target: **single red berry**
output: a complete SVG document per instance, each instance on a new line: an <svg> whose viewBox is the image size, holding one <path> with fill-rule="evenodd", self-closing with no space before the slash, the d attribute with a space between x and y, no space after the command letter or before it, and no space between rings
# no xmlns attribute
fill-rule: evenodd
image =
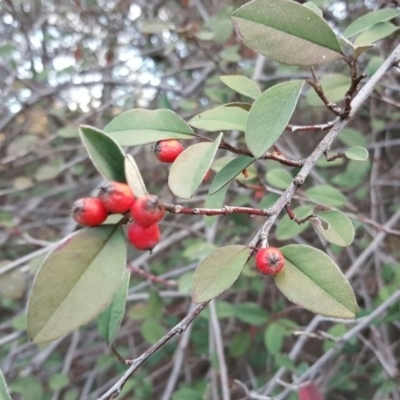
<svg viewBox="0 0 400 400"><path fill-rule="evenodd" d="M132 206L130 212L131 217L135 220L137 224L146 227L154 224L160 221L163 217L165 213L165 209L164 206L160 200L157 195L148 195L137 199Z"/></svg>
<svg viewBox="0 0 400 400"><path fill-rule="evenodd" d="M258 250L256 257L256 266L259 271L263 274L268 275L275 275L283 269L285 262L284 258L280 250L276 248L272 247L268 247L266 248L262 248Z"/></svg>
<svg viewBox="0 0 400 400"><path fill-rule="evenodd" d="M128 230L128 238L130 242L136 249L141 250L152 250L158 243L160 239L160 231L158 225L154 224L147 227L142 226L134 222L129 225Z"/></svg>
<svg viewBox="0 0 400 400"><path fill-rule="evenodd" d="M134 194L128 185L124 183L118 182L108 182L101 187L98 197L103 203L105 207L109 212L114 213L120 213L122 214L128 212L132 206L135 200Z"/></svg>
<svg viewBox="0 0 400 400"><path fill-rule="evenodd" d="M178 140L174 139L169 139L171 140L166 140L158 141L155 146L154 150L156 156L159 161L166 163L173 163L178 156L184 151L184 147Z"/></svg>
<svg viewBox="0 0 400 400"><path fill-rule="evenodd" d="M104 222L108 216L108 212L99 198L81 198L74 202L71 210L73 219L77 222L82 225L89 226L97 226Z"/></svg>

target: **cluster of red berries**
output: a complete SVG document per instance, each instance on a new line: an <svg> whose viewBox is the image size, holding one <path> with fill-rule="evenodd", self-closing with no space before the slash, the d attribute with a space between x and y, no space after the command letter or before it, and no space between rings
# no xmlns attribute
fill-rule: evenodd
<svg viewBox="0 0 400 400"><path fill-rule="evenodd" d="M282 253L279 249L272 247L265 247L258 250L257 254L255 259L256 267L262 274L267 275L275 275L281 271L285 265L285 261Z"/></svg>
<svg viewBox="0 0 400 400"><path fill-rule="evenodd" d="M127 233L130 243L139 250L149 250L153 249L160 239L160 231L157 224L163 217L165 213L165 208L156 195L147 195L136 199L128 184L117 182L109 182L100 188L98 197L82 198L75 201L72 207L72 217L79 223L83 225L92 227L97 226L104 222L109 214L125 214L129 212L133 221L129 224Z"/></svg>

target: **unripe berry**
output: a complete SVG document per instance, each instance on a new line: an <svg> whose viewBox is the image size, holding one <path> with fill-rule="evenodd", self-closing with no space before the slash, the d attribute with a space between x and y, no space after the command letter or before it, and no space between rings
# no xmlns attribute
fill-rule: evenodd
<svg viewBox="0 0 400 400"><path fill-rule="evenodd" d="M258 250L256 257L256 266L259 271L263 274L268 275L275 275L283 269L285 262L284 258L280 250L276 248L272 247L268 247L266 248L262 248Z"/></svg>
<svg viewBox="0 0 400 400"><path fill-rule="evenodd" d="M184 151L184 147L178 140L174 139L169 139L171 140L166 140L158 141L155 146L154 150L156 156L159 161L166 163L173 163L178 156Z"/></svg>
<svg viewBox="0 0 400 400"><path fill-rule="evenodd" d="M108 182L101 187L98 197L99 197L108 211L112 213L118 213L122 214L128 212L132 206L135 200L134 194L128 185L124 183L118 182Z"/></svg>
<svg viewBox="0 0 400 400"><path fill-rule="evenodd" d="M130 215L136 222L138 224L145 227L155 224L160 221L163 217L165 213L165 209L163 205L158 197L154 195L148 195L137 199L134 203L131 208Z"/></svg>
<svg viewBox="0 0 400 400"><path fill-rule="evenodd" d="M145 227L140 225L134 222L129 225L128 230L128 238L130 242L136 249L141 250L152 250L158 243L160 239L160 231L158 225L156 224Z"/></svg>
<svg viewBox="0 0 400 400"><path fill-rule="evenodd" d="M77 222L82 225L89 226L97 226L104 222L108 216L108 212L99 198L81 198L74 202L71 210L73 219Z"/></svg>

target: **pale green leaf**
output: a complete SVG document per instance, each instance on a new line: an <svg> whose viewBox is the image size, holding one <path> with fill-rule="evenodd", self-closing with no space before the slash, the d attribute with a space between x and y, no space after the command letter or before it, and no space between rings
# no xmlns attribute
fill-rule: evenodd
<svg viewBox="0 0 400 400"><path fill-rule="evenodd" d="M203 142L188 147L179 155L172 165L170 171L168 181L168 185L171 191L177 196L183 198L191 198L202 182L212 163L222 138L222 132L214 142Z"/></svg>
<svg viewBox="0 0 400 400"><path fill-rule="evenodd" d="M266 181L271 185L279 189L286 189L291 183L293 179L292 175L286 170L282 168L276 168L269 170L266 175Z"/></svg>
<svg viewBox="0 0 400 400"><path fill-rule="evenodd" d="M351 81L350 77L345 75L339 74L328 74L320 79L321 86L326 96L330 102L337 102L343 100L346 92L350 85ZM320 106L325 105L316 93L313 88L310 88L307 93L306 97L306 101L308 105L313 106Z"/></svg>
<svg viewBox="0 0 400 400"><path fill-rule="evenodd" d="M278 287L289 300L315 313L337 318L354 318L358 310L358 308L352 288L338 267L326 254L319 250L309 246L301 245L289 245L280 249L285 257L285 267L274 278Z"/></svg>
<svg viewBox="0 0 400 400"><path fill-rule="evenodd" d="M131 146L154 142L161 140L172 139L193 139L194 135L193 130L177 114L170 110L165 109L155 110L134 109L125 112L113 119L104 129L116 142L123 146Z"/></svg>
<svg viewBox="0 0 400 400"><path fill-rule="evenodd" d="M67 334L96 318L111 302L121 283L126 264L126 240L123 235L121 227L110 225L105 225L100 227L84 229L73 234L60 243L45 259L36 276L28 304L27 329L30 339L36 342L45 342L54 340Z"/></svg>
<svg viewBox="0 0 400 400"><path fill-rule="evenodd" d="M364 161L368 159L369 154L367 149L363 147L359 146L355 146L357 147L352 147L345 151L345 154L347 158L357 161Z"/></svg>
<svg viewBox="0 0 400 400"><path fill-rule="evenodd" d="M257 303L249 302L240 302L234 306L235 317L242 321L251 325L258 326L265 324L268 320L269 316L268 312Z"/></svg>
<svg viewBox="0 0 400 400"><path fill-rule="evenodd" d="M310 1L309 1L305 3L304 2L303 6L308 8L314 12L320 17L323 18L323 13L322 11L317 5Z"/></svg>
<svg viewBox="0 0 400 400"><path fill-rule="evenodd" d="M337 189L329 185L317 185L306 190L305 195L312 200L319 204L327 206L340 207L344 206L348 201L346 197Z"/></svg>
<svg viewBox="0 0 400 400"><path fill-rule="evenodd" d="M202 261L194 272L192 290L192 298L195 303L201 303L212 299L231 287L238 277L247 261L251 251L247 246L239 245L229 245L218 249Z"/></svg>
<svg viewBox="0 0 400 400"><path fill-rule="evenodd" d="M381 22L371 27L355 39L354 45L359 47L360 46L365 46L376 42L383 39L388 36L397 31L400 28L396 26L389 22Z"/></svg>
<svg viewBox="0 0 400 400"><path fill-rule="evenodd" d="M354 238L355 231L352 223L348 217L341 212L332 210L333 211L326 211L317 213L317 218L313 219L312 221L314 228L329 242L335 244L339 246L349 246L352 242Z"/></svg>
<svg viewBox="0 0 400 400"><path fill-rule="evenodd" d="M137 198L146 196L148 193L139 169L132 155L128 154L125 158L124 164L125 170L125 175L129 186L134 194Z"/></svg>
<svg viewBox="0 0 400 400"><path fill-rule="evenodd" d="M361 146L365 147L367 145L367 141L365 137L358 131L352 128L344 128L340 133L338 137L339 140L344 144L348 146Z"/></svg>
<svg viewBox="0 0 400 400"><path fill-rule="evenodd" d="M223 130L233 130L244 131L245 129L248 112L239 107L219 107L214 109L206 111L192 118L189 122L190 125L196 128L211 132Z"/></svg>
<svg viewBox="0 0 400 400"><path fill-rule="evenodd" d="M247 146L252 153L256 158L261 157L278 139L284 130L290 119L294 111L302 89L304 81L291 81L278 84L268 89L256 99L251 108L247 119L245 137Z"/></svg>
<svg viewBox="0 0 400 400"><path fill-rule="evenodd" d="M252 80L244 76L234 75L226 75L220 77L221 81L230 88L235 91L239 93L249 97L255 99L262 93L258 85Z"/></svg>
<svg viewBox="0 0 400 400"><path fill-rule="evenodd" d="M246 45L257 52L263 55L285 64L303 66L311 66L326 63L342 56L340 45L335 34L325 21L313 11L295 2L288 0L254 0L247 3L235 11L232 15L236 30Z"/></svg>
<svg viewBox="0 0 400 400"><path fill-rule="evenodd" d="M294 221L290 219L287 213L280 221L277 226L275 235L278 240L287 240L295 237L301 234L308 226L308 221L302 224L298 224ZM313 213L313 207L309 206L300 206L293 209L294 214L299 218L305 218Z"/></svg>

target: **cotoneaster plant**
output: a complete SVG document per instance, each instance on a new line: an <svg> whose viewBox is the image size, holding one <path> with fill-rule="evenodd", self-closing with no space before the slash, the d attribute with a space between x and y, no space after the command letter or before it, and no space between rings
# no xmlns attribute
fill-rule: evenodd
<svg viewBox="0 0 400 400"><path fill-rule="evenodd" d="M137 199L132 206L130 210L130 214L134 221L139 225L146 227L155 224L160 221L164 216L165 212L165 208L158 196L152 195L148 195Z"/></svg>
<svg viewBox="0 0 400 400"><path fill-rule="evenodd" d="M169 139L171 140L166 140L158 141L155 146L154 149L155 154L158 160L165 163L173 163L179 155L183 152L185 148L179 141L174 139Z"/></svg>
<svg viewBox="0 0 400 400"><path fill-rule="evenodd" d="M98 198L82 198L75 201L72 206L71 211L73 219L80 224L86 226L93 227L97 226L101 224L106 220L108 215L108 211L105 207L102 201Z"/></svg>
<svg viewBox="0 0 400 400"><path fill-rule="evenodd" d="M284 257L280 250L276 248L272 247L266 247L264 248L260 248L257 253L255 259L256 267L258 271L265 275L275 275L279 273L284 267L285 263Z"/></svg>

